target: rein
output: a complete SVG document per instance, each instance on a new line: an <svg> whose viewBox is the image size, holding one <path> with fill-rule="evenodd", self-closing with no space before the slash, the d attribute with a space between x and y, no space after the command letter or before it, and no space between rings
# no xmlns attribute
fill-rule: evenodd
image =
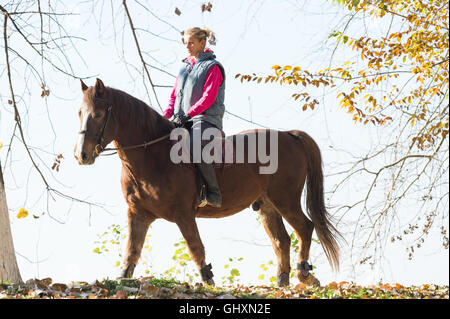
<svg viewBox="0 0 450 319"><path fill-rule="evenodd" d="M163 140L169 137L170 136L170 132L169 134L163 136L148 142L143 143L141 144L128 146L115 148L105 148L101 151L114 151L132 149L137 148L144 147L144 148L150 145L154 144ZM114 153L104 154L98 154L101 156L108 156L116 154L118 152L112 152Z"/></svg>
<svg viewBox="0 0 450 319"><path fill-rule="evenodd" d="M112 108L111 106L108 106L106 116L105 114L105 119L102 126L101 134L95 135L85 130L80 131L79 134L84 134L84 135L92 137L96 139L97 143L94 149L98 156L108 156L116 154L118 150L124 150L137 148L144 147L144 148L148 146L159 142L169 137L170 133L156 139L141 144L122 147L112 148L103 148L102 144L104 139L104 133L109 120ZM95 99L104 102L108 105L108 100L96 97ZM108 154L99 154L104 151L116 151Z"/></svg>

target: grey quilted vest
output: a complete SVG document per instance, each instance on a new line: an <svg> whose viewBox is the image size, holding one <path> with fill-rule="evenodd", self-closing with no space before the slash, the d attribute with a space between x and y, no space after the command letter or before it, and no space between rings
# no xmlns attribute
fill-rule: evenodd
<svg viewBox="0 0 450 319"><path fill-rule="evenodd" d="M222 130L222 121L225 109L224 103L225 81L225 74L223 66L219 62L215 60L215 55L211 52L198 53L198 59L194 66L190 64L187 58L183 60L184 64L181 68L178 76L176 98L174 108L174 115L187 114L192 105L193 105L202 97L205 84L206 77L209 70L213 65L217 65L222 72L223 80L219 88L217 96L212 106L200 114L193 117L194 121L204 120L210 122L218 128Z"/></svg>

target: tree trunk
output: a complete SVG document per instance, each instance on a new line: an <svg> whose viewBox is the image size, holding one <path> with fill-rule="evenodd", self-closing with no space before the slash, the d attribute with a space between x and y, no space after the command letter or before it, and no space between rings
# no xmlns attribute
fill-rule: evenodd
<svg viewBox="0 0 450 319"><path fill-rule="evenodd" d="M9 215L7 207L6 196L4 185L3 177L0 162L0 282L9 282L18 284L23 282L19 270L16 259L13 242L9 219Z"/></svg>

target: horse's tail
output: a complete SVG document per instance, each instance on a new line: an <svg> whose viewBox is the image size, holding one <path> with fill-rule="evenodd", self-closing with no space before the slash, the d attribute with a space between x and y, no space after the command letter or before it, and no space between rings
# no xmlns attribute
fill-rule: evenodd
<svg viewBox="0 0 450 319"><path fill-rule="evenodd" d="M307 213L314 225L317 235L333 270L339 270L339 248L337 240L343 238L337 229L333 226L330 216L325 207L324 198L323 175L321 153L319 148L315 141L307 134L302 131L294 130L288 132L301 142L307 159L307 192L306 199Z"/></svg>

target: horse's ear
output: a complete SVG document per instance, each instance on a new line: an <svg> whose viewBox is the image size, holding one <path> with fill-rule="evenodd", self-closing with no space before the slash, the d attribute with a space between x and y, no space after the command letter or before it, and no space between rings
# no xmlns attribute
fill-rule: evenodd
<svg viewBox="0 0 450 319"><path fill-rule="evenodd" d="M97 77L95 87L95 91L97 96L104 96L105 91L105 87L102 81L98 78Z"/></svg>
<svg viewBox="0 0 450 319"><path fill-rule="evenodd" d="M80 79L82 91L86 91L88 88L88 86L83 82L84 81Z"/></svg>

